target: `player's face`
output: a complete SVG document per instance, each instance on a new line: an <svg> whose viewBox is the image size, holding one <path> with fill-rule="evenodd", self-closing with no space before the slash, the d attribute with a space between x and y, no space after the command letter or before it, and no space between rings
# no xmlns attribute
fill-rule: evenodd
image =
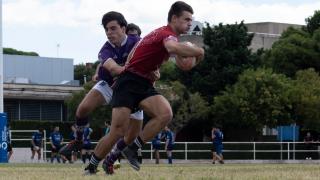
<svg viewBox="0 0 320 180"><path fill-rule="evenodd" d="M174 16L174 25L176 29L176 31L180 34L184 34L188 32L192 24L192 15L191 13L187 11L183 11L181 16L177 17L178 16Z"/></svg>
<svg viewBox="0 0 320 180"><path fill-rule="evenodd" d="M120 46L125 36L125 27L120 27L120 26L116 20L112 21L111 21L107 24L106 25L105 30L108 40L113 44Z"/></svg>
<svg viewBox="0 0 320 180"><path fill-rule="evenodd" d="M136 30L130 30L126 33L129 35L138 35L138 31Z"/></svg>

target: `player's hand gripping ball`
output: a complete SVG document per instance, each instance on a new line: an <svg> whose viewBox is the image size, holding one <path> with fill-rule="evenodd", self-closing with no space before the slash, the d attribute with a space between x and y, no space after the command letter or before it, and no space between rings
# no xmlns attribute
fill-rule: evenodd
<svg viewBox="0 0 320 180"><path fill-rule="evenodd" d="M190 70L197 64L196 61L196 57L184 57L178 56L176 60L177 65L183 70L186 71ZM183 42L186 44L190 46L194 46L195 45L190 42Z"/></svg>

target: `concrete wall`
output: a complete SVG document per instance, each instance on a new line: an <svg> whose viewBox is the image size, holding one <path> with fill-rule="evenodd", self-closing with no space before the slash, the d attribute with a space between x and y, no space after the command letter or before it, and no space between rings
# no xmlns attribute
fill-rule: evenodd
<svg viewBox="0 0 320 180"><path fill-rule="evenodd" d="M255 33L253 38L251 42L251 44L249 48L255 51L261 48L268 49L270 49L272 47L273 43L277 41L280 37L280 35L271 34L267 34Z"/></svg>
<svg viewBox="0 0 320 180"><path fill-rule="evenodd" d="M263 22L259 23L249 23L244 25L248 28L248 32L256 32L260 33L275 34L280 34L290 26L296 28L301 28L302 25L290 24L282 23L266 22Z"/></svg>
<svg viewBox="0 0 320 180"><path fill-rule="evenodd" d="M201 47L204 46L203 39L203 37L198 35L183 35L178 37L179 41L183 42L184 41L188 41L197 45Z"/></svg>
<svg viewBox="0 0 320 180"><path fill-rule="evenodd" d="M259 23L249 23L244 25L248 28L248 33L254 33L254 36L251 43L250 48L254 51L261 48L268 49L272 48L273 43L277 41L280 37L283 31L290 27L299 28L303 27L301 26L303 25L290 24L282 23L266 22L263 22Z"/></svg>
<svg viewBox="0 0 320 180"><path fill-rule="evenodd" d="M4 82L9 83L21 83L43 84L47 84L54 85L59 84L63 81L72 81L74 78L74 74L73 59L59 58L54 58L31 56L9 55L3 55L4 65Z"/></svg>

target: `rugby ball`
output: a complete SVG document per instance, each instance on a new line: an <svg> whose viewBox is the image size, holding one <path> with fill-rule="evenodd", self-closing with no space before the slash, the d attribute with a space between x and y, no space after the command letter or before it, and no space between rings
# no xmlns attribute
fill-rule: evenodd
<svg viewBox="0 0 320 180"><path fill-rule="evenodd" d="M184 61L189 61L191 64L193 68L196 64L196 57L184 57ZM189 46L194 46L194 44L188 41L185 41L184 43Z"/></svg>

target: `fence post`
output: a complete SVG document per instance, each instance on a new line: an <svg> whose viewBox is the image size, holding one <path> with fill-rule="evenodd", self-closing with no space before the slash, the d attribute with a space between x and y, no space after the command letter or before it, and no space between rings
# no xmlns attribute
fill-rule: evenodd
<svg viewBox="0 0 320 180"><path fill-rule="evenodd" d="M187 142L183 143L185 144L185 160L187 160Z"/></svg>
<svg viewBox="0 0 320 180"><path fill-rule="evenodd" d="M287 147L288 151L287 149L288 153L288 160L290 160L290 142L286 143L288 144L288 149Z"/></svg>
<svg viewBox="0 0 320 180"><path fill-rule="evenodd" d="M150 155L152 161L153 159L153 148L151 143L150 149L151 157Z"/></svg>
<svg viewBox="0 0 320 180"><path fill-rule="evenodd" d="M254 160L256 160L256 142L253 142L253 150L254 156Z"/></svg>
<svg viewBox="0 0 320 180"><path fill-rule="evenodd" d="M46 160L46 148L47 150L46 145L47 147L46 140L47 136L46 135L46 130L44 130L44 139L43 137L44 142L43 153L43 158L45 162Z"/></svg>
<svg viewBox="0 0 320 180"><path fill-rule="evenodd" d="M295 151L296 153L295 149L296 150L295 146L296 144L297 143L293 142L293 160L295 160Z"/></svg>
<svg viewBox="0 0 320 180"><path fill-rule="evenodd" d="M283 160L283 142L281 140L280 145L280 159Z"/></svg>

